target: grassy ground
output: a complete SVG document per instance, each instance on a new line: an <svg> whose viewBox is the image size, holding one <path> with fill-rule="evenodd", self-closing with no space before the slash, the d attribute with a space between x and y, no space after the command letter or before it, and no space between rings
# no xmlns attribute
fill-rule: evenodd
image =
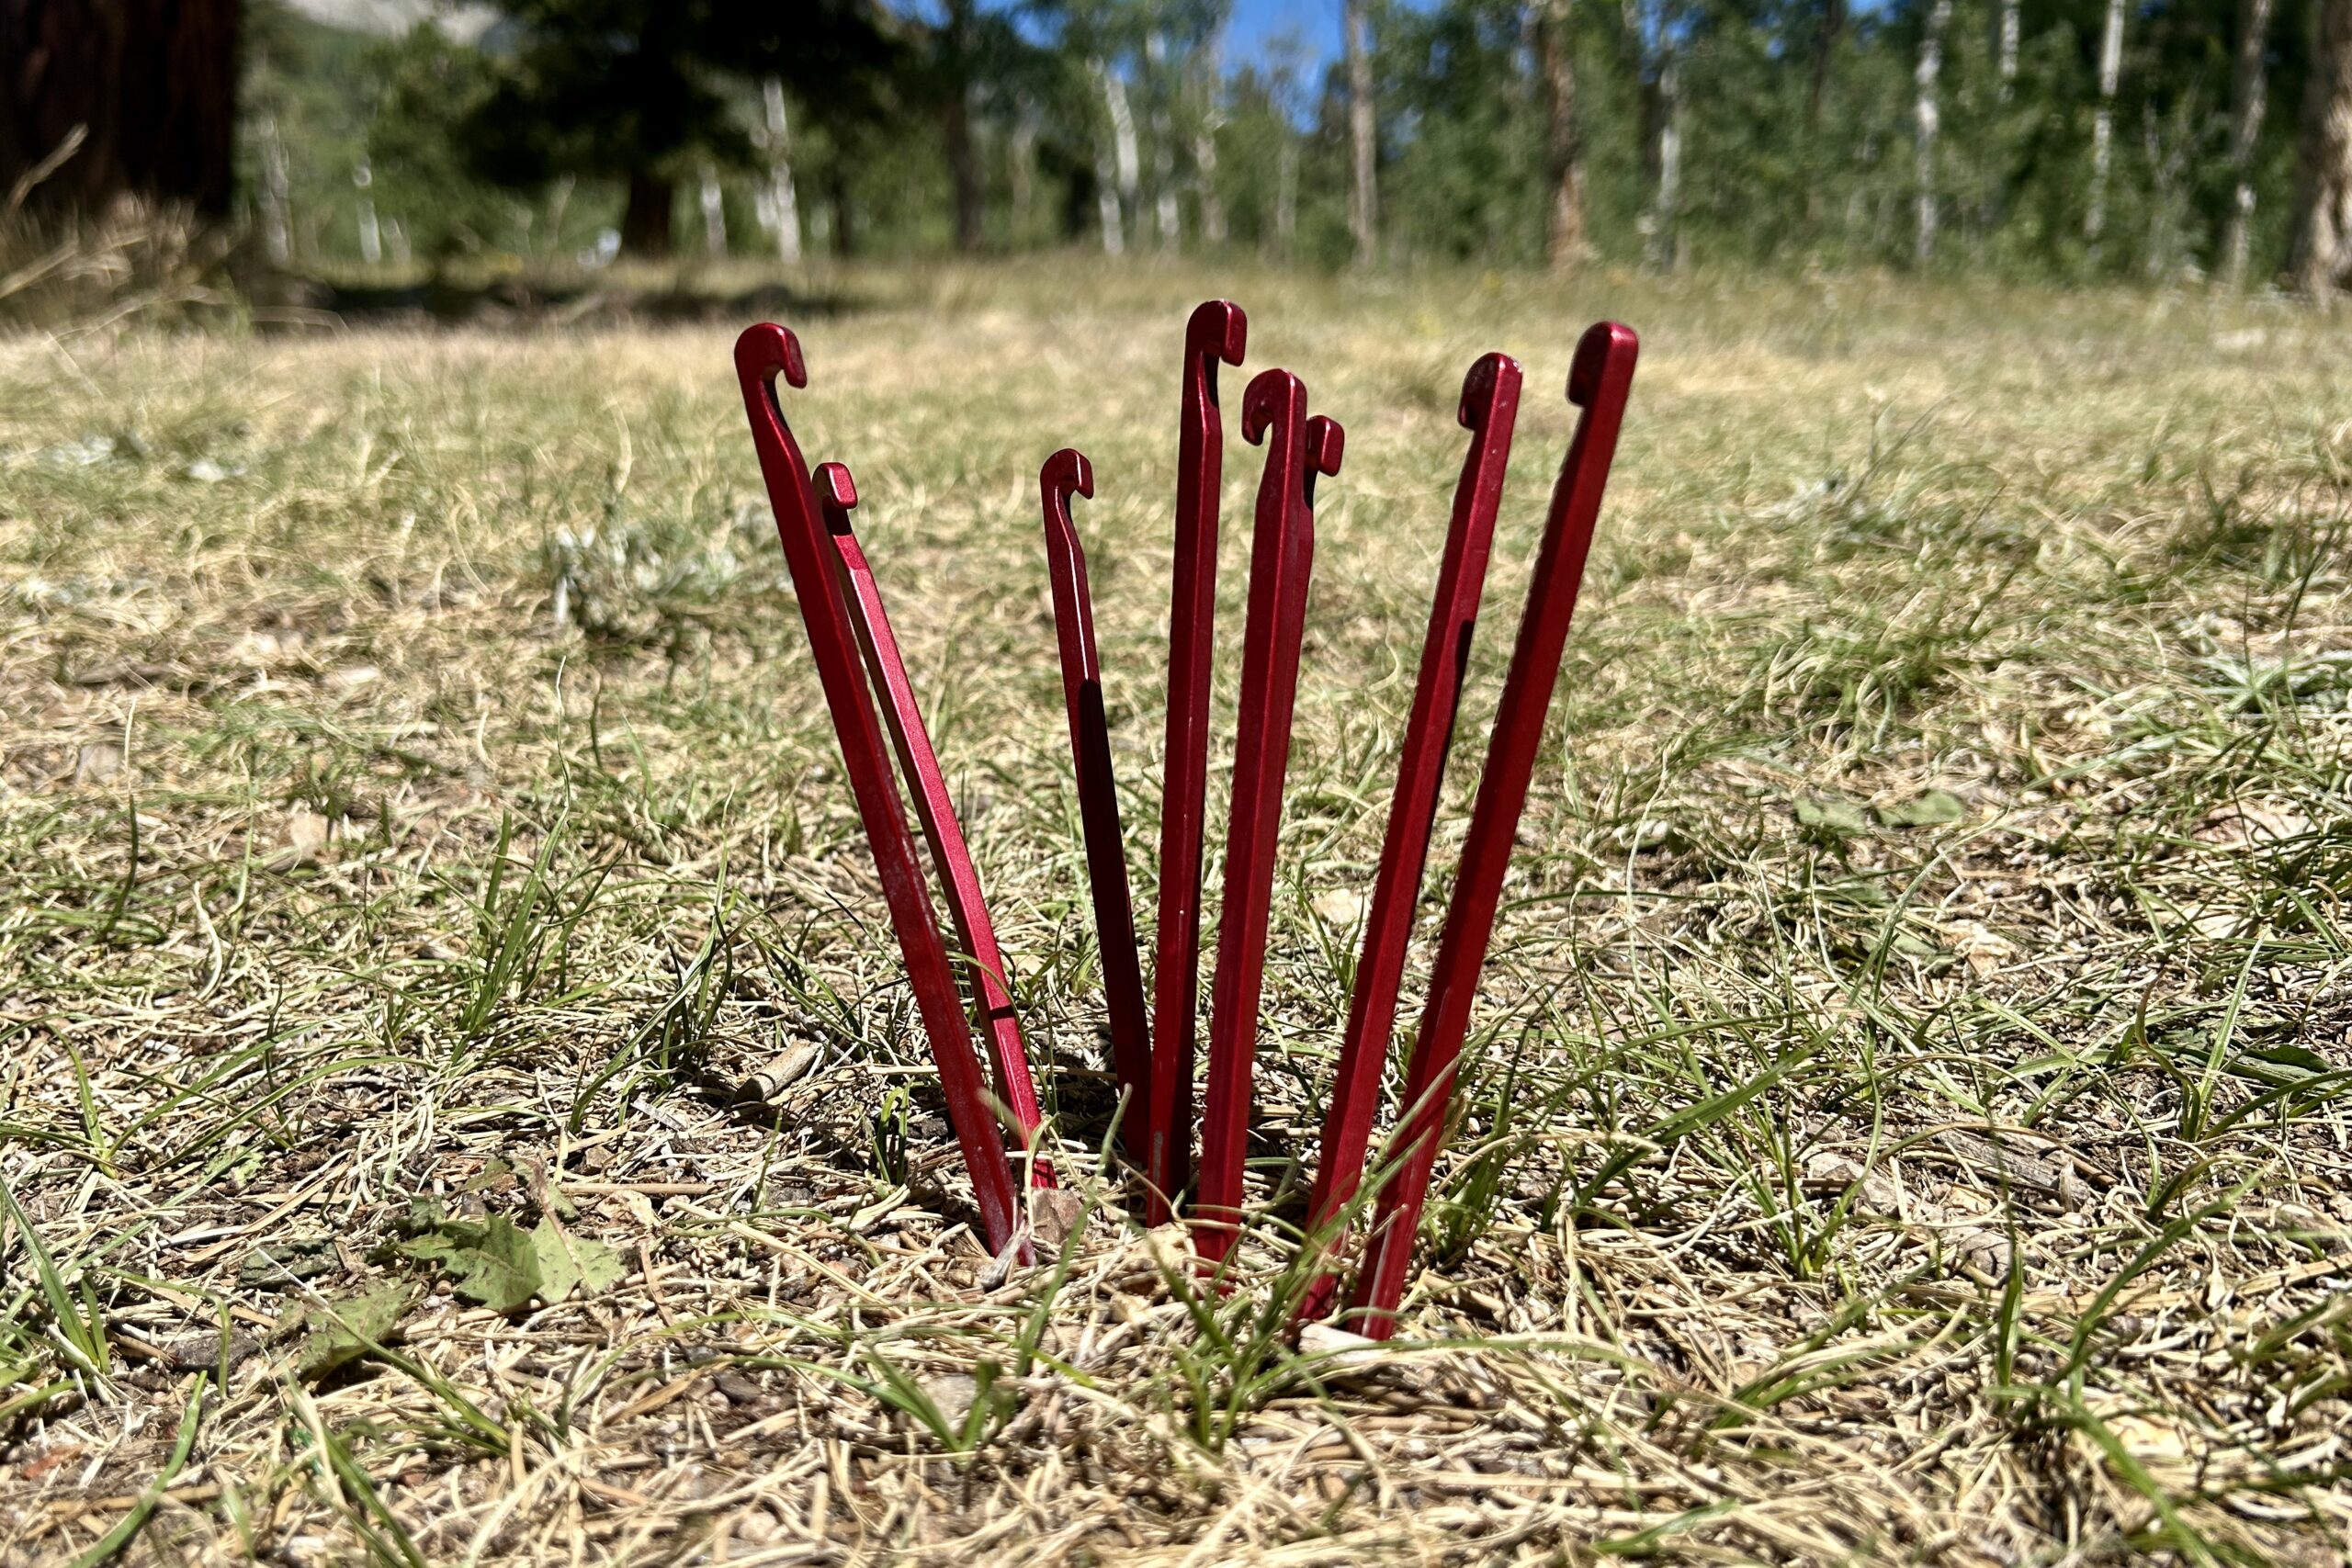
<svg viewBox="0 0 2352 1568"><path fill-rule="evenodd" d="M719 325L0 339L0 1559L193 1562L1552 1562L1616 1552L1698 1561L2342 1561L2352 1535L2352 358L2340 323L2186 299L1448 278L1355 288L1072 268L856 281L799 318L813 383L790 407L812 459L842 457L989 885L1068 1175L1097 1205L1057 1264L994 1271L969 1211L767 519ZM1083 506L1141 907L1148 916L1177 341L1190 302L1222 289L1252 310L1250 368L1289 365L1349 429L1347 469L1326 486L1260 1066L1262 1220L1232 1298L1191 1298L1104 1161L1102 1014L1035 506L1036 464L1066 441L1091 452L1102 493ZM1295 1351L1277 1331L1290 1255L1461 436L1451 418L1461 370L1490 346L1522 357L1529 388L1464 728L1482 734L1569 411L1558 393L1577 329L1605 313L1642 330L1646 352L1481 1010L1464 1107L1396 1347L1366 1363ZM1236 648L1256 454L1230 444L1221 626ZM1458 843L1476 746L1461 747L1436 859Z"/></svg>

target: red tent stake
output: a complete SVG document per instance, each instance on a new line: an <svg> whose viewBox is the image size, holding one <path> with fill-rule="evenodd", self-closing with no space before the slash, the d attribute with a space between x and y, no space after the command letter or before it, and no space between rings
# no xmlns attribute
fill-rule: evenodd
<svg viewBox="0 0 2352 1568"><path fill-rule="evenodd" d="M1159 856L1159 893L1154 978L1152 1082L1146 1108L1148 1113L1147 1218L1151 1224L1165 1224L1190 1176L1193 1069L1215 591L1223 434L1216 383L1217 363L1241 364L1246 342L1246 316L1229 301L1211 301L1196 308L1187 324L1180 411L1180 439L1170 633L1170 667Z"/></svg>
<svg viewBox="0 0 2352 1568"><path fill-rule="evenodd" d="M1008 989L1009 977L973 862L876 581L849 517L858 502L854 480L845 465L825 462L812 478L849 592L845 604L873 682L882 698L884 719L912 794L916 813L947 894L948 907L967 964L971 988L993 1056L998 1093L1028 1154L1032 1185L1049 1189L1056 1184L1051 1166L1035 1152L1041 1119L1023 1041Z"/></svg>
<svg viewBox="0 0 2352 1568"><path fill-rule="evenodd" d="M1474 434L1457 485L1359 961L1333 1094L1325 1117L1306 1233L1323 1238L1358 1190L1391 1041L1404 965L1467 662L1516 417L1522 372L1515 360L1490 353L1475 363L1464 380L1458 421ZM1327 1269L1311 1282L1295 1312L1302 1322L1323 1316L1337 1289L1337 1276Z"/></svg>
<svg viewBox="0 0 2352 1568"><path fill-rule="evenodd" d="M1085 560L1071 518L1070 496L1094 494L1091 467L1083 454L1066 447L1050 456L1040 473L1040 490L1054 609L1091 891L1103 974L1114 1071L1128 1100L1122 1124L1130 1152L1145 1147L1150 1122L1151 1061L1149 1028L1109 741Z"/></svg>
<svg viewBox="0 0 2352 1568"><path fill-rule="evenodd" d="M746 330L736 342L735 360L750 425L817 669L949 1110L950 1120L970 1175L989 1244L998 1253L1021 1243L1024 1231L1020 1201L975 1055L954 972L936 926L878 724L864 680L833 551L824 535L807 466L786 421L774 385L778 375L796 389L808 384L799 344L787 329L765 322Z"/></svg>
<svg viewBox="0 0 2352 1568"><path fill-rule="evenodd" d="M1394 1172L1382 1189L1366 1259L1351 1297L1356 1331L1376 1339L1393 1333L1423 1204L1450 1106L1457 1064L1544 724L1635 364L1638 340L1627 327L1604 322L1588 330L1578 345L1566 389L1569 400L1584 409L1557 482L1483 771L1460 867L1443 926L1428 999L1404 1091Z"/></svg>
<svg viewBox="0 0 2352 1568"><path fill-rule="evenodd" d="M1306 387L1287 371L1268 370L1251 380L1244 400L1243 434L1268 446L1257 502L1224 887L1212 997L1210 1060L1198 1191L1193 1207L1194 1246L1204 1262L1215 1264L1227 1255L1239 1224L1257 1033L1277 840L1314 545L1312 505L1315 475L1338 473L1343 445L1342 429L1326 417L1307 418Z"/></svg>

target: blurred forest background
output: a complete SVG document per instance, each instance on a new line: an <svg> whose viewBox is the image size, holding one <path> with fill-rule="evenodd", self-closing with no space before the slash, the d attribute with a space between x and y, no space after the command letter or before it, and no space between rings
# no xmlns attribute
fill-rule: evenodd
<svg viewBox="0 0 2352 1568"><path fill-rule="evenodd" d="M2031 278L2291 287L2320 297L2352 285L2352 0L1306 0L1237 46L1230 0L0 0L0 177L7 223L52 243L138 211L194 211L270 267L346 281L598 268L620 257L903 258L1086 248L1125 257L1244 253L1302 267L1611 264L1785 270L1893 267ZM33 246L0 290L50 254Z"/></svg>

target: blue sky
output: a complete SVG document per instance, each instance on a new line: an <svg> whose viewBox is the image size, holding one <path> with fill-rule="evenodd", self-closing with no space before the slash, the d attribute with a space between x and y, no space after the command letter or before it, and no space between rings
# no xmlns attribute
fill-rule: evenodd
<svg viewBox="0 0 2352 1568"><path fill-rule="evenodd" d="M1286 32L1294 32L1304 48L1311 72L1341 53L1341 0L1231 0L1231 16L1222 44L1227 68L1260 59L1268 41ZM982 0L983 9L1017 10L1020 0ZM918 8L927 14L938 12L937 0L919 0Z"/></svg>
<svg viewBox="0 0 2352 1568"><path fill-rule="evenodd" d="M1295 31L1312 61L1318 64L1336 56L1341 49L1341 0L1236 0L1225 39L1225 52L1229 62L1240 63L1258 58L1267 41L1285 31Z"/></svg>

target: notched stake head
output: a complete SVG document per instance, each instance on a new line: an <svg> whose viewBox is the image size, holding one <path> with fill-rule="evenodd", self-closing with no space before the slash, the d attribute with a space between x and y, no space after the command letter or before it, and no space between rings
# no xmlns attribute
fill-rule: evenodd
<svg viewBox="0 0 2352 1568"><path fill-rule="evenodd" d="M1343 427L1329 416L1317 415L1307 420L1305 434L1306 456L1309 469L1328 477L1337 475L1340 468L1345 439Z"/></svg>
<svg viewBox="0 0 2352 1568"><path fill-rule="evenodd" d="M1093 474L1089 457L1075 448L1065 447L1056 451L1047 458L1041 472L1041 479L1048 493L1066 513L1069 497L1074 494L1091 500L1095 494Z"/></svg>
<svg viewBox="0 0 2352 1568"><path fill-rule="evenodd" d="M1238 367L1243 362L1246 342L1247 318L1239 305L1222 299L1204 302L1197 307L1189 319L1186 330L1186 351L1189 358L1216 358Z"/></svg>
<svg viewBox="0 0 2352 1568"><path fill-rule="evenodd" d="M1466 373L1461 395L1457 417L1462 427L1476 432L1490 428L1498 407L1507 396L1515 397L1521 379L1521 368L1513 357L1498 352L1482 355Z"/></svg>
<svg viewBox="0 0 2352 1568"><path fill-rule="evenodd" d="M1262 371L1250 382L1244 396L1242 431L1245 440L1254 445L1261 443L1268 429L1277 418L1292 417L1304 407L1305 387L1296 376L1284 369L1275 368Z"/></svg>
<svg viewBox="0 0 2352 1568"><path fill-rule="evenodd" d="M739 335L735 347L735 357L740 372L765 379L780 373L788 385L797 389L806 388L808 379L801 346L796 334L788 328L771 322L754 323Z"/></svg>

